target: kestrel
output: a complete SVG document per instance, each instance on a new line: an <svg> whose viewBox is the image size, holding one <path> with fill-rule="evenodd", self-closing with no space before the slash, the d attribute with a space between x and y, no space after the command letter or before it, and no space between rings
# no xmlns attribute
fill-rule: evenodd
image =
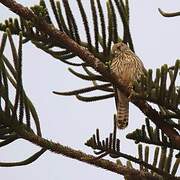
<svg viewBox="0 0 180 180"><path fill-rule="evenodd" d="M128 46L122 42L113 45L112 50L113 57L112 62L110 68L122 81L127 87L132 88L134 82L141 78L141 75L144 74L145 70L142 61L138 58L134 52L132 52ZM123 129L127 127L128 123L129 113L129 99L119 90L115 87L114 86L115 93L115 97L117 112L117 126L119 129Z"/></svg>

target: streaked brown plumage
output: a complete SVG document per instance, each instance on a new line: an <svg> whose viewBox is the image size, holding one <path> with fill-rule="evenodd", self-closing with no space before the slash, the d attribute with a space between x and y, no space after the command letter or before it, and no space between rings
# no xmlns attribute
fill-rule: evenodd
<svg viewBox="0 0 180 180"><path fill-rule="evenodd" d="M132 52L128 46L122 42L113 45L112 49L112 53L114 57L111 64L111 70L124 82L127 87L132 88L134 81L137 81L145 71L143 64L140 59L136 56L136 54ZM128 126L129 110L129 101L127 97L120 91L116 88L114 88L115 90L115 96L117 112L117 126L119 129L123 129Z"/></svg>

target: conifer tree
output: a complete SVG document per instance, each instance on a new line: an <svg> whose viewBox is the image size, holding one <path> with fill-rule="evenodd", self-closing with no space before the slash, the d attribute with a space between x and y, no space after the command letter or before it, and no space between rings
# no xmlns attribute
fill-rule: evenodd
<svg viewBox="0 0 180 180"><path fill-rule="evenodd" d="M169 67L165 64L155 70L150 69L133 85L133 89L129 89L122 80L111 71L110 66L113 57L111 49L112 45L122 41L127 44L132 51L134 51L133 39L130 30L130 12L128 0L109 0L105 1L97 0L93 0L85 1L92 7L89 15L85 10L83 0L75 0L74 3L77 3L80 17L73 16L73 8L67 0L49 0L51 7L47 6L45 0L40 0L38 4L28 8L23 6L14 0L0 0L0 3L19 16L19 18L15 18L11 17L0 24L0 30L3 35L0 44L0 147L4 147L20 138L24 139L40 147L40 150L26 159L19 162L0 162L0 167L23 166L32 163L38 159L44 152L49 151L93 165L124 176L125 180L138 179L147 179L151 180L162 179L179 179L177 172L180 161L180 134L179 136L180 126L179 122L180 114L180 90L177 80L180 73L180 60L176 60L173 66ZM120 151L121 142L117 136L116 115L114 115L113 121L114 125L113 130L104 139L100 135L101 129L97 128L94 134L84 144L93 150L92 156L86 153L46 139L42 136L40 122L36 109L31 100L27 95L23 87L23 81L22 64L24 60L22 57L23 49L23 44L30 42L40 49L53 57L70 66L69 72L78 78L92 82L92 86L65 92L58 92L54 91L54 94L65 96L75 96L78 100L86 102L98 101L110 98L115 98L114 87L121 91L134 105L140 109L145 116L144 125L126 135L127 139L133 140L137 145L138 153L138 157ZM10 44L9 50L12 54L13 62L7 57L4 51L8 40ZM160 15L167 17L179 16L180 12L171 13L167 13L159 9ZM155 146L153 161L149 162L149 144ZM77 23L77 17L82 19L84 29L80 29ZM79 73L72 68L77 66L81 67L84 73ZM14 36L19 37L19 45L15 46ZM139 170L132 166L132 162L139 164ZM121 162L121 158L127 159L126 165ZM83 62L75 61L74 57L79 57ZM119 23L123 28L123 33L118 29ZM53 17L49 14L50 7L53 11ZM96 90L102 91L102 95L96 94ZM80 37L83 32L87 38ZM106 9L103 9L103 3L106 3ZM110 157L112 161L106 159L106 155ZM14 98L9 94L14 91ZM156 108L152 107L152 103L158 106ZM95 94L89 97L88 93ZM142 143L148 144L144 147ZM56 22L52 20L54 18Z"/></svg>

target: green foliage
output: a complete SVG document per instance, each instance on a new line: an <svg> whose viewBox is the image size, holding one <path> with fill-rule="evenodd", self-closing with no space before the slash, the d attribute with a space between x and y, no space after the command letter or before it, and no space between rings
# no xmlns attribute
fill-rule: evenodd
<svg viewBox="0 0 180 180"><path fill-rule="evenodd" d="M80 36L78 26L70 6L69 2L64 0L55 2L54 0L50 0L51 7L53 11L59 30L64 32L75 41L82 46L86 47L90 51L103 62L109 62L111 58L111 45L116 42L121 41L120 34L117 27L117 19L121 18L124 29L124 42L129 43L130 47L133 49L132 39L131 38L129 28L129 11L128 0L125 4L121 1L116 1L112 2L111 0L106 2L107 10L107 15L109 20L107 24L108 28L106 26L105 17L106 13L103 7L102 1L96 0L90 0L92 16L94 31L92 34L90 31L90 18L88 18L82 3L81 0L77 0L77 4L79 8L79 13L82 19L87 42L83 41ZM86 73L81 75L73 70L70 69L70 72L82 79L87 80L92 80L94 85L92 86L97 86L97 90L99 86L96 82L98 81L109 82L101 76L97 74L92 73L90 68L86 64L68 60L76 56L76 55L66 49L64 49L64 45L57 42L52 42L52 39L36 29L31 22L22 19L21 18L19 22L16 18L15 20L10 19L5 21L5 24L0 24L0 30L4 31L8 27L11 31L12 34L17 34L21 31L24 37L23 42L25 43L30 40L35 46L41 49L55 58L69 65L74 66L81 66ZM31 8L36 15L40 18L46 19L48 23L52 23L44 1L41 0L39 5L36 5ZM79 94L74 94L78 99L84 101L89 101L100 100L113 97L113 94L107 94L100 96L96 96L91 98L87 97L83 97ZM109 88L103 88L98 90L109 92ZM95 42L95 45L92 43ZM117 10L117 14L115 10Z"/></svg>
<svg viewBox="0 0 180 180"><path fill-rule="evenodd" d="M168 137L160 130L156 127L157 128L152 128L154 127L150 126L150 123L148 119L146 119L146 125L142 125L142 127L141 129L137 129L131 133L127 134L126 138L134 140L136 144L137 143L142 142L148 144L152 144L176 149L170 141Z"/></svg>
<svg viewBox="0 0 180 180"><path fill-rule="evenodd" d="M35 109L32 103L26 94L23 88L22 77L22 32L19 33L19 44L17 49L15 45L10 31L10 30L6 28L6 33L4 33L1 41L0 50L0 103L0 143L0 147L3 147L15 141L20 138L21 138L17 132L18 128L22 128L26 131L33 133L35 133L32 128L32 122L36 128L36 134L41 136L41 132L39 119ZM26 165L33 162L46 151L42 149L27 159L20 162L6 163L0 162L0 166L4 167L19 166ZM8 60L4 55L4 51L7 39L8 38L10 43L13 59L13 63ZM15 96L13 99L11 94L13 89ZM11 88L12 85L14 89Z"/></svg>
<svg viewBox="0 0 180 180"><path fill-rule="evenodd" d="M85 144L95 150L94 151L94 152L97 156L98 154L97 159L109 155L111 158L124 158L128 160L127 163L128 167L133 167L131 163L132 162L139 164L139 167L141 171L148 172L150 171L153 176L157 176L161 178L161 179L165 178L172 179L176 179L175 175L177 171L177 164L179 164L179 158L177 158L175 163L174 164L172 169L171 170L172 164L173 154L174 150L171 148L169 148L169 155L167 152L168 147L162 147L161 150L161 155L159 152L159 148L157 147L155 148L154 155L154 159L152 163L152 165L149 161L150 157L149 146L145 146L144 151L144 156L143 153L143 148L142 144L138 144L138 158L136 158L132 156L122 152L121 149L120 141L116 136L116 128L117 130L116 123L116 117L114 117L114 124L113 133L110 133L108 137L102 140L100 136L99 129L96 130L96 134L93 135ZM122 164L121 160L119 159L118 159L118 163Z"/></svg>
<svg viewBox="0 0 180 180"><path fill-rule="evenodd" d="M175 116L175 113L179 113L179 106L178 108L180 101L180 93L179 88L177 83L178 75L180 71L180 60L177 60L174 66L169 68L166 64L161 67L161 69L156 69L156 74L154 80L152 77L152 70L147 71L147 75L142 77L141 81L136 84L135 89L136 92L139 92L138 96L143 99L145 99L150 102L152 102L161 106L160 110L161 110L161 114L165 116ZM164 108L164 111L161 109L162 108Z"/></svg>
<svg viewBox="0 0 180 180"><path fill-rule="evenodd" d="M5 146L21 137L17 133L18 129L21 128L29 132L36 134L41 137L40 123L35 108L23 89L22 76L22 47L24 43L30 42L56 59L70 66L74 66L74 68L68 68L69 72L78 78L92 82L92 86L66 92L53 92L58 95L70 96L75 95L80 101L90 102L114 97L113 85L105 78L92 70L86 63L73 59L76 55L67 48L62 42L55 40L45 33L38 30L33 21L28 21L20 17L19 20L10 18L0 25L0 30L5 32L2 37L0 51L0 134L0 147ZM73 13L70 1L63 0L59 1L50 0L50 4L54 15L58 30L66 34L77 43L90 51L93 55L101 60L105 65L109 66L112 58L111 49L112 44L122 41L128 44L134 52L134 48L130 31L130 12L128 0L107 0L106 4L99 0L89 0L91 15L87 14L84 6L81 0L76 0L77 5L82 23L83 31L77 23L77 18ZM175 149L179 150L161 130L156 127L152 127L147 116L145 122L141 129L137 129L127 135L127 138L135 141L138 145L138 159L132 156L121 152L120 147L120 141L116 136L116 124L114 123L113 133L110 133L109 137L102 141L98 129L94 135L87 141L86 145L92 148L98 159L108 155L112 158L127 158L127 167L132 168L132 162L138 163L140 171L149 172L156 177L174 179L180 162L178 153L174 164L172 163L173 155ZM177 60L174 66L170 67L164 65L154 73L151 69L147 70L146 75L141 77L139 81L135 83L134 88L133 97L156 105L156 109L160 117L159 121L165 122L170 127L178 133L180 129L179 123L180 111L180 88L177 83L180 69L180 60ZM44 0L40 0L39 4L30 8L38 18L54 26ZM46 150L42 149L40 151L24 161L12 163L0 163L0 166L16 166L28 164L36 160ZM159 147L155 147L153 163L150 163L149 150L149 146L144 147L139 143L144 143L159 146L161 146L161 153L159 153ZM14 62L9 61L3 53L8 37ZM97 91L102 91L102 95L86 96L82 96L81 94ZM18 49L13 40L12 35L19 35L19 44ZM10 98L10 84L13 88L15 95L14 99ZM160 10L160 13L165 16L175 16L180 13L168 14ZM123 26L123 32L119 32L119 25ZM86 36L84 40L81 35L84 33ZM117 163L122 165L121 161L118 159ZM35 131L32 127L32 122L35 126ZM77 68L81 68L81 73ZM121 24L118 23L121 19Z"/></svg>

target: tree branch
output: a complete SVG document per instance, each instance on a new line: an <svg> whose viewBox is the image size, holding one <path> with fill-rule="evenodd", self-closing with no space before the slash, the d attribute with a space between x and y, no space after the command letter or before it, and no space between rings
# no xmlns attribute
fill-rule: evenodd
<svg viewBox="0 0 180 180"><path fill-rule="evenodd" d="M55 41L64 44L67 49L72 52L78 56L90 66L93 68L107 79L118 88L127 96L129 96L131 92L128 89L118 77L116 77L115 73L112 72L98 59L85 48L80 46L76 42L71 39L64 33L55 28L52 24L48 24L44 19L38 17L29 9L17 3L13 0L0 0L1 3L17 14L23 18L27 20L31 20L34 24L37 29L43 32L48 35ZM170 138L173 145L180 149L180 137L178 132L174 129L170 127L164 122L161 120L160 116L156 110L151 107L148 103L143 100L140 100L133 96L131 101L148 117Z"/></svg>
<svg viewBox="0 0 180 180"><path fill-rule="evenodd" d="M73 149L67 146L65 146L59 143L56 143L50 140L48 140L37 135L33 132L26 129L25 129L23 124L21 124L17 121L12 121L12 120L4 111L0 112L0 123L4 125L12 128L17 133L19 137L24 139L30 142L43 148L41 151L44 152L47 150L49 150L52 152L63 155L70 158L74 159L102 168L118 174L138 177L144 178L148 180L159 180L159 178L155 177L151 174L147 172L142 172L132 168L130 170L128 167L124 166L119 166L118 164L108 160L104 159L96 159L96 157L91 155L89 155L81 151Z"/></svg>
<svg viewBox="0 0 180 180"><path fill-rule="evenodd" d="M167 17L173 17L180 16L180 12L179 11L177 12L170 13L162 11L159 7L158 9L159 11L162 16Z"/></svg>
<svg viewBox="0 0 180 180"><path fill-rule="evenodd" d="M35 144L48 149L49 150L58 154L61 154L67 157L71 158L87 163L110 171L118 174L125 175L132 175L137 177L142 176L141 172L138 172L140 171L134 169L130 169L124 166L119 166L115 163L111 161L104 159L100 159L94 160L96 157L89 155L78 150L75 150L69 147L61 145L62 144L56 143L40 137L36 135L31 135L33 134L26 131L22 130L20 132L19 130L19 135L25 139ZM148 179L158 179L154 177L149 173L145 173L144 172L143 177L145 177Z"/></svg>

